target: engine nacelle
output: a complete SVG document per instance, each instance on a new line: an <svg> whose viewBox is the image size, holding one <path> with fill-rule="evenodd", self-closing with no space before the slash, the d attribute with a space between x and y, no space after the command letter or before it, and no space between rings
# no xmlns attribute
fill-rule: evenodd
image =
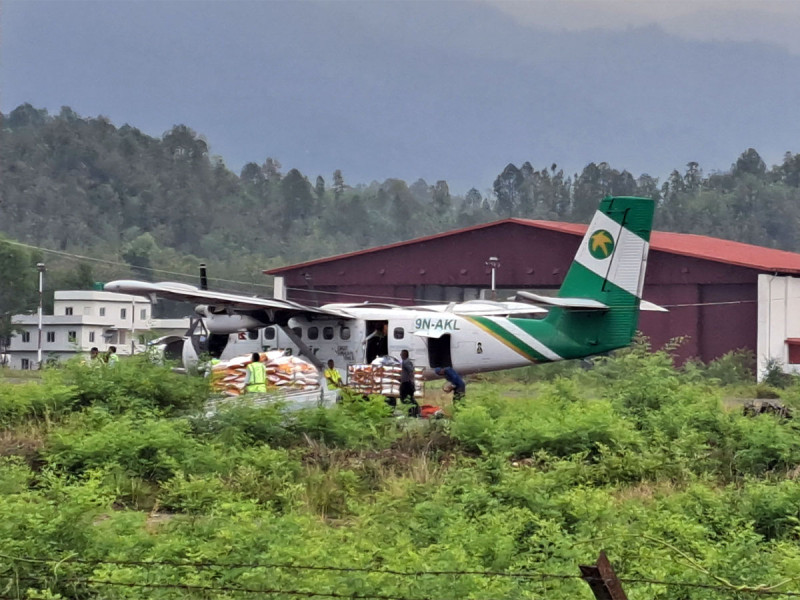
<svg viewBox="0 0 800 600"><path fill-rule="evenodd" d="M198 307L195 311L203 317L205 326L209 333L220 334L227 334L249 330L258 329L268 325L257 319L248 315L216 313L208 310L208 307ZM205 309L201 313L201 309Z"/></svg>

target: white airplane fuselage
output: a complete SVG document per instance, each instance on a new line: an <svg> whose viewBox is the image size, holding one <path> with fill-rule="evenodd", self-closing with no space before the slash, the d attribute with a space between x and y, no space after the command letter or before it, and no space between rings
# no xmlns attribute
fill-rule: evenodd
<svg viewBox="0 0 800 600"><path fill-rule="evenodd" d="M307 348L298 347L279 326L271 326L225 334L222 330L228 323L215 323L215 317L206 320L206 326L210 332L229 337L218 357L223 360L252 352L283 348L298 354L311 354L324 364L331 358L336 368L345 375L348 365L369 363L375 356L387 354L398 358L402 350L407 350L415 367L424 367L426 379L435 377L434 368L440 366L452 366L460 373L465 374L511 368L529 365L531 361L495 337L489 334L465 316L452 313L410 309L358 307L347 310L354 317L350 319L296 317L289 320L288 325ZM383 348L375 338L381 335L369 335L376 330L382 332L385 326L386 337Z"/></svg>

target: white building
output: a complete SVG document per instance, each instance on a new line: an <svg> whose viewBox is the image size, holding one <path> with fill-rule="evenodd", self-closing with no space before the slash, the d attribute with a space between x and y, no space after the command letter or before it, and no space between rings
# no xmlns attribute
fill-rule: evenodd
<svg viewBox="0 0 800 600"><path fill-rule="evenodd" d="M153 319L151 301L140 297L100 291L56 291L54 298L54 314L43 316L41 338L42 360L66 360L79 354L88 353L93 346L103 353L113 344L120 355L141 351L146 340L165 335L184 335L189 325L189 319ZM24 331L13 335L7 352L9 367L17 369L32 369L38 367L37 356L39 344L38 315L15 315L12 321Z"/></svg>

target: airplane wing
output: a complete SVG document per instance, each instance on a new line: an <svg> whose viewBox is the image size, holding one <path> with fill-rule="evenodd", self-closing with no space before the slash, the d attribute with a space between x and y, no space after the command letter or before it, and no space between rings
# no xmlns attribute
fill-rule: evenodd
<svg viewBox="0 0 800 600"><path fill-rule="evenodd" d="M204 290L187 284L172 282L165 282L155 283L130 280L117 280L104 285L106 291L149 297L152 301L157 297L173 300L201 303L230 310L234 312L261 310L273 311L287 317L306 315L322 315L343 318L352 318L347 314L333 308L319 308L306 306L287 300L253 297Z"/></svg>

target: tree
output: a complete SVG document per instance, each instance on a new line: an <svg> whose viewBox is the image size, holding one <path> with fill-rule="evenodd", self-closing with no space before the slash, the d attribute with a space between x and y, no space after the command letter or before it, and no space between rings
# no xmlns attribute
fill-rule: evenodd
<svg viewBox="0 0 800 600"><path fill-rule="evenodd" d="M315 192L319 200L323 200L325 193L325 183L324 178L319 174L316 179L315 188Z"/></svg>
<svg viewBox="0 0 800 600"><path fill-rule="evenodd" d="M483 199L481 195L480 191L473 187L467 193L465 197L465 207L469 210L475 210L481 207Z"/></svg>
<svg viewBox="0 0 800 600"><path fill-rule="evenodd" d="M750 148L742 154L732 168L733 174L737 176L745 174L750 174L758 176L763 176L766 171L766 165L756 150Z"/></svg>
<svg viewBox="0 0 800 600"><path fill-rule="evenodd" d="M436 182L433 191L433 208L437 215L444 216L451 210L451 198L448 183L444 180L440 180Z"/></svg>
<svg viewBox="0 0 800 600"><path fill-rule="evenodd" d="M510 217L515 214L522 185L524 180L521 172L515 165L510 163L506 167L500 175L495 179L493 187L497 199L496 210L499 215L506 217Z"/></svg>
<svg viewBox="0 0 800 600"><path fill-rule="evenodd" d="M152 281L153 277L152 270L153 261L160 251L158 245L152 235L148 232L140 235L124 245L122 249L122 257L131 267L134 272L140 277L148 281Z"/></svg>
<svg viewBox="0 0 800 600"><path fill-rule="evenodd" d="M304 221L308 220L312 214L314 206L314 200L311 186L307 179L296 169L291 169L283 179L280 186L283 199L283 220L284 230L288 229L292 222L297 220Z"/></svg>
<svg viewBox="0 0 800 600"><path fill-rule="evenodd" d="M334 197L338 201L344 191L345 187L344 179L341 170L336 169L333 174L333 183Z"/></svg>
<svg viewBox="0 0 800 600"><path fill-rule="evenodd" d="M5 353L11 337L17 329L12 322L13 315L32 311L36 307L38 299L38 271L35 264L41 260L40 255L21 247L10 244L0 237L0 299L0 354Z"/></svg>
<svg viewBox="0 0 800 600"><path fill-rule="evenodd" d="M282 176L281 171L282 165L278 160L271 157L268 157L262 166L262 172L267 182L280 182Z"/></svg>
<svg viewBox="0 0 800 600"><path fill-rule="evenodd" d="M242 169L240 175L240 180L251 184L255 184L264 181L264 174L258 164L253 162L248 162Z"/></svg>

